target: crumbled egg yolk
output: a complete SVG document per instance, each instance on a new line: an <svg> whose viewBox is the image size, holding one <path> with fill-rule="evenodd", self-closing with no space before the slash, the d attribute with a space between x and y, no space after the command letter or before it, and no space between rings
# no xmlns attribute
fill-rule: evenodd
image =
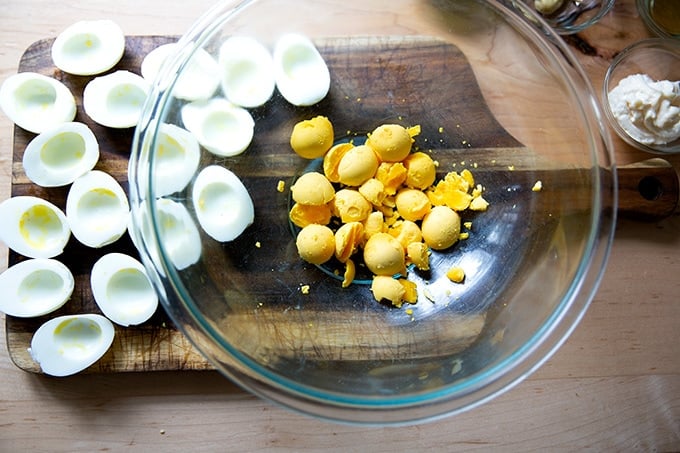
<svg viewBox="0 0 680 453"><path fill-rule="evenodd" d="M461 267L455 266L449 269L446 274L447 278L453 282L457 283L461 283L463 282L465 278L465 273L464 271Z"/></svg>
<svg viewBox="0 0 680 453"><path fill-rule="evenodd" d="M329 204L315 205L306 205L298 203L295 203L289 213L290 220L297 226L301 228L311 224L315 224L326 225L330 223L332 215Z"/></svg>
<svg viewBox="0 0 680 453"><path fill-rule="evenodd" d="M467 210L485 211L489 204L483 197L484 187L477 185L470 170L452 171L436 182L437 162L424 152L411 150L414 139L420 132L420 126L407 128L389 123L379 127L369 134L365 144L356 146L351 142L331 145L323 155L323 174L314 172L303 174L291 188L294 204L289 213L291 221L302 229L298 235L296 243L301 258L313 264L322 264L334 257L346 266L341 287L348 287L355 278L356 266L351 258L357 253L362 253L364 264L374 275L371 290L376 300L386 300L399 308L403 302L417 303L418 291L415 283L405 279L408 264L422 271L430 269L431 250L444 250L469 237L469 232L461 232L460 212ZM451 268L446 275L453 282L462 283L466 277L462 268ZM469 231L473 223L465 222L463 226ZM334 218L340 221L338 229Z"/></svg>
<svg viewBox="0 0 680 453"><path fill-rule="evenodd" d="M534 192L538 192L542 190L542 181L538 180L534 185L532 188L533 193Z"/></svg>

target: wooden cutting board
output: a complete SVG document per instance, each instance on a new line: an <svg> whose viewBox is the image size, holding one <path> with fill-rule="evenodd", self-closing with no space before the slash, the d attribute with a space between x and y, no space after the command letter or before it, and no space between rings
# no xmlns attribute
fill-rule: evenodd
<svg viewBox="0 0 680 453"><path fill-rule="evenodd" d="M445 131L434 129L427 132L431 138L458 144L472 161L477 156L492 154L497 166L511 165L524 148L498 124L484 101L471 68L462 53L454 46L430 38L378 38L327 39L317 43L328 64L333 78L331 93L322 108L338 113L333 118L336 131L349 131L355 126L355 119L368 112L379 121L395 120L402 115L412 118L428 117L429 125L446 125ZM171 370L204 370L213 368L175 327L161 308L144 325L124 328L116 326L116 336L109 352L85 372L109 372ZM90 291L89 272L94 262L104 254L115 251L138 256L128 236L124 236L120 241L101 249L86 248L72 238L59 259L71 269L75 277L75 290L70 301L56 312L40 318L24 319L6 316L7 349L15 364L26 371L41 372L27 351L34 331L46 320L55 316L77 313L100 313ZM101 156L97 168L110 173L127 189L127 165L134 130L114 130L94 124L82 110L82 89L91 78L64 74L53 66L50 55L52 38L35 43L27 49L19 64L19 72L32 71L55 77L65 83L77 99L78 113L76 119L89 125L99 140ZM34 135L15 126L11 194L40 196L64 208L68 188L39 188L26 178L22 166L23 150ZM138 73L142 59L154 47L177 39L169 36L132 36L127 38L125 55L115 69L124 69ZM279 337L286 334L293 343L305 321L283 328L276 312L267 313L264 306L261 316L276 321L247 335L258 334L266 341L273 325ZM459 337L450 338L453 343L468 344L483 327L483 319L475 318L462 321ZM639 177L636 172L625 186L634 196ZM291 115L285 125L266 124L262 127L292 129ZM655 176L670 177L663 166L656 165ZM10 251L9 266L25 259ZM677 182L674 197L668 198L668 203L677 203ZM311 110L302 109L296 116L310 115ZM299 344L300 349L317 347L315 345ZM655 205L651 204L652 212L661 213ZM286 147L280 139L274 145ZM636 200L632 208L640 207Z"/></svg>
<svg viewBox="0 0 680 453"><path fill-rule="evenodd" d="M140 326L124 328L117 326L113 345L104 357L86 371L91 372L144 371L153 370L203 370L213 368L191 345L187 339L176 329L163 310L159 308L151 320ZM78 313L101 313L94 301L89 282L89 272L95 261L104 254L116 251L139 257L127 234L114 244L98 249L85 247L72 237L63 254L57 258L70 268L75 278L75 289L70 301L58 311L40 318L26 319L6 316L7 345L11 359L19 368L33 372L40 372L40 368L31 358L27 351L33 334L42 323L55 316ZM82 94L84 87L91 77L74 76L63 73L53 65L50 52L53 39L45 39L32 44L24 53L19 64L19 72L35 72L54 77L67 85L75 96L77 105L77 115L75 120L85 123L92 129L100 144L100 160L95 168L111 173L127 191L127 166L134 129L116 130L100 126L90 120L82 109ZM32 195L48 199L64 210L68 188L42 188L33 184L26 178L22 164L23 151L34 135L15 126L14 136L11 196ZM151 50L159 45L174 41L175 37L161 36L127 37L124 56L116 68L139 73L142 59ZM10 250L8 265L12 265L24 259Z"/></svg>

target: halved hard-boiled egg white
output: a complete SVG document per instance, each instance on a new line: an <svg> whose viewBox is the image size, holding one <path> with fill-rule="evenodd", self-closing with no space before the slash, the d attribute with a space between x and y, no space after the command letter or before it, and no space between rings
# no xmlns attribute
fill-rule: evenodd
<svg viewBox="0 0 680 453"><path fill-rule="evenodd" d="M35 317L47 314L63 306L70 298L74 288L74 278L69 268L57 260L40 258L26 260L13 265L0 275L0 310L8 315L19 317Z"/></svg>
<svg viewBox="0 0 680 453"><path fill-rule="evenodd" d="M213 95L220 83L218 62L204 49L198 48L183 68L174 85L172 93L174 97L189 101L209 99ZM167 59L179 49L177 43L168 43L155 48L146 55L141 64L141 74L149 83L153 83Z"/></svg>
<svg viewBox="0 0 680 453"><path fill-rule="evenodd" d="M72 232L78 241L87 246L97 248L113 243L117 240L126 232L130 213L129 204L125 192L118 182L109 174L99 170L92 170L74 181L68 193L66 203L66 217Z"/></svg>
<svg viewBox="0 0 680 453"><path fill-rule="evenodd" d="M39 197L29 196L16 196L0 202L0 239L11 249L20 254L30 258L51 258L61 254L69 239L71 232L64 212L52 203Z"/></svg>
<svg viewBox="0 0 680 453"><path fill-rule="evenodd" d="M96 137L86 124L75 122L67 122L45 131L30 141L25 150L23 157L23 167L27 177L35 184L45 187L56 187L70 184L78 177L93 169L99 158L99 147Z"/></svg>
<svg viewBox="0 0 680 453"><path fill-rule="evenodd" d="M207 101L195 101L183 106L181 110L181 117L184 125L197 139L200 144L212 153L221 156L234 156L244 152L251 143L254 133L254 120L248 111L231 103L224 98L214 98Z"/></svg>
<svg viewBox="0 0 680 453"><path fill-rule="evenodd" d="M231 171L221 166L211 165L203 169L198 175L194 183L192 193L192 203L200 225L207 234L218 241L231 241L237 238L254 220L254 206L247 189L239 178Z"/></svg>
<svg viewBox="0 0 680 453"><path fill-rule="evenodd" d="M200 147L194 135L184 129L174 125L164 123L160 125L155 138L155 152L153 156L154 166L152 171L154 178L154 196L160 197L181 191L186 187L196 173L200 159Z"/></svg>
<svg viewBox="0 0 680 453"><path fill-rule="evenodd" d="M0 87L0 109L18 126L30 132L38 134L65 122L73 121L76 114L76 106L75 99L68 87L61 82L51 77L32 72L24 72L10 76Z"/></svg>
<svg viewBox="0 0 680 453"><path fill-rule="evenodd" d="M218 61L221 74L221 83L224 94L229 101L237 105L248 108L261 106L271 98L275 88L272 56L267 48L253 38L244 36L234 36L225 40L219 50Z"/></svg>
<svg viewBox="0 0 680 453"><path fill-rule="evenodd" d="M182 270L197 262L200 257L202 248L200 237L198 230L186 207L182 204L166 198L161 198L156 201L157 215L157 223L162 245L170 260L177 269Z"/></svg>
<svg viewBox="0 0 680 453"><path fill-rule="evenodd" d="M150 90L150 85L144 78L131 72L123 70L119 70L110 74L94 78L85 87L83 94L83 106L86 113L92 120L101 125L113 128L128 128L136 126L139 121L142 109Z"/></svg>
<svg viewBox="0 0 680 453"><path fill-rule="evenodd" d="M95 75L107 71L116 65L123 56L125 48L125 37L123 32L117 24L110 20L85 20L74 23L59 34L53 43L51 50L52 59L56 67L67 73L78 75Z"/></svg>
<svg viewBox="0 0 680 453"><path fill-rule="evenodd" d="M292 104L298 106L308 106L318 103L326 96L330 88L330 73L325 61L312 41L305 36L291 33L281 36L275 44L273 55L276 86L283 97Z"/></svg>
<svg viewBox="0 0 680 453"><path fill-rule="evenodd" d="M96 314L79 314L56 317L41 325L32 337L29 352L34 361L38 363L45 374L60 377L75 374L89 367L101 358L109 349L114 339L115 331L113 324L103 316Z"/></svg>
<svg viewBox="0 0 680 453"><path fill-rule="evenodd" d="M195 223L184 204L175 201L167 198L160 198L155 201L155 230L158 231L160 243L165 253L173 265L179 270L185 269L198 261L202 252L201 240L198 229ZM142 215L140 231L138 230L153 261L158 264L156 266L160 271L163 267L159 265L160 253L157 247L151 247L155 242L151 240L152 228L149 218L149 213L143 208L139 211ZM133 233L132 237L136 247L140 248L139 240ZM135 232L134 228L128 230Z"/></svg>
<svg viewBox="0 0 680 453"><path fill-rule="evenodd" d="M115 323L122 326L137 325L147 321L156 311L158 304L158 298L142 264L131 256L120 253L110 253L103 256L93 265L90 278L92 292L96 303L106 317Z"/></svg>

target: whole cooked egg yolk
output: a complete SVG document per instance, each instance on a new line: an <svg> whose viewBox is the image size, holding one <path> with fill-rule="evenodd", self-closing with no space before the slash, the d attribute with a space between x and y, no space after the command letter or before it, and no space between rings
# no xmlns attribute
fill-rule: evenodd
<svg viewBox="0 0 680 453"><path fill-rule="evenodd" d="M385 275L389 276L405 272L405 256L404 249L399 241L388 233L377 233L370 237L367 241L364 247L364 260L366 265L373 274L378 275Z"/></svg>
<svg viewBox="0 0 680 453"><path fill-rule="evenodd" d="M332 201L335 195L335 190L331 184L325 176L316 172L311 172L301 175L291 188L293 201L303 205L322 205Z"/></svg>
<svg viewBox="0 0 680 453"><path fill-rule="evenodd" d="M335 194L335 198L333 200L333 211L336 216L340 218L343 223L355 221L360 222L366 219L372 210L371 205L357 190L351 189L341 189Z"/></svg>
<svg viewBox="0 0 680 453"><path fill-rule="evenodd" d="M392 124L387 124L380 126L373 131L367 140L366 144L371 147L383 162L398 162L407 157L410 152L413 140L407 129L400 125Z"/></svg>
<svg viewBox="0 0 680 453"><path fill-rule="evenodd" d="M359 186L374 176L379 164L377 156L369 146L361 145L349 149L342 157L337 167L337 171L340 183L351 186Z"/></svg>
<svg viewBox="0 0 680 453"><path fill-rule="evenodd" d="M446 206L436 206L425 216L422 222L421 227L422 234L426 244L435 250L442 250L451 246L458 240L460 232L460 217L457 212Z"/></svg>
<svg viewBox="0 0 680 453"><path fill-rule="evenodd" d="M332 125L328 118L323 116L318 116L311 119L302 121L296 124L293 129L290 140L290 145L295 152L302 157L308 159L313 159L321 157L331 148L334 138L334 133Z"/></svg>
<svg viewBox="0 0 680 453"><path fill-rule="evenodd" d="M298 252L302 259L313 264L322 264L329 260L335 253L335 239L333 231L329 227L315 224L310 224L302 229L298 234L296 240L296 244Z"/></svg>
<svg viewBox="0 0 680 453"><path fill-rule="evenodd" d="M407 156L403 163L407 170L406 183L407 186L423 190L430 186L434 183L436 176L436 165L432 158L428 155L422 152L416 152Z"/></svg>
<svg viewBox="0 0 680 453"><path fill-rule="evenodd" d="M406 220L415 221L421 220L431 209L431 204L429 199L425 193L420 190L414 189L402 189L397 194L395 200L398 213Z"/></svg>

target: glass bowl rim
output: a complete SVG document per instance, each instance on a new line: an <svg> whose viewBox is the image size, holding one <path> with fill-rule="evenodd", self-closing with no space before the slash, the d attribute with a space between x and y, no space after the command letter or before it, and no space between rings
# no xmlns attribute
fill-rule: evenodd
<svg viewBox="0 0 680 453"><path fill-rule="evenodd" d="M507 21L513 21L512 28L523 27L521 34L546 35L542 44L556 46L566 63L576 69L574 78L564 73L572 89L578 83L585 85L586 91L577 97L581 108L591 109L598 126L590 131L590 135L601 140L604 153L600 157L592 147L590 152L594 180L592 197L595 205L600 207L604 196L612 197L611 212L593 210L587 244L574 279L549 317L520 348L492 367L484 370L472 383L467 381L413 396L399 397L390 396L388 401L372 398L332 398L329 391L310 392L308 387L286 380L287 387L279 376L263 373L263 367L248 366L236 347L220 344L219 337L201 317L166 254L157 227L153 221L153 248L160 251L162 278L149 246L138 233L142 229L141 206L146 206L154 220L153 187L139 187L139 167L145 164L141 158L145 134L152 133L155 139L159 124L155 116L167 106L168 94L181 71L176 71L229 17L257 0L233 1L223 0L206 12L180 40L180 51L159 77L145 106L140 125L135 129L130 164L130 187L135 235L141 243L140 254L158 292L164 308L177 327L200 352L221 372L246 390L293 410L324 419L362 425L398 425L433 420L473 408L513 387L549 359L575 328L590 304L604 273L612 244L618 203L615 164L609 135L603 124L592 87L581 65L558 34L528 7L522 7L522 14L502 0L488 0L482 1ZM251 373L226 367L207 352L195 334L216 344ZM179 311L183 317L189 316L199 329L198 333L190 334L178 315ZM601 167L609 170L610 186L601 185ZM400 413L400 417L387 420L383 418L387 411ZM171 76L169 84L161 82Z"/></svg>

